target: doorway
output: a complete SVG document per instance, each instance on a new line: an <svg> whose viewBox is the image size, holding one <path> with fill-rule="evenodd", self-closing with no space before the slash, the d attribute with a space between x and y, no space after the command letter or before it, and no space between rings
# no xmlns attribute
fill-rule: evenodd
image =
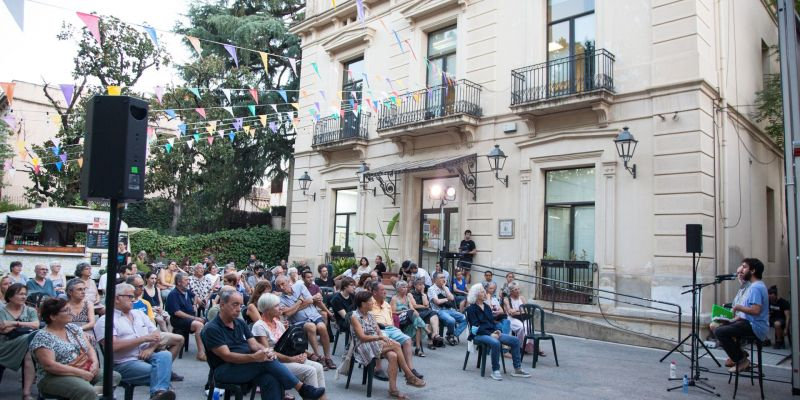
<svg viewBox="0 0 800 400"><path fill-rule="evenodd" d="M452 252L458 252L461 238L461 231L459 211L457 205L458 197L459 181L457 177L424 179L422 185L423 189L421 203L420 236L419 268L423 268L432 274L435 269L435 265L439 257L439 251ZM431 200L428 194L434 185L439 185L446 188L451 186L457 189L456 201L450 201L441 209L439 200Z"/></svg>

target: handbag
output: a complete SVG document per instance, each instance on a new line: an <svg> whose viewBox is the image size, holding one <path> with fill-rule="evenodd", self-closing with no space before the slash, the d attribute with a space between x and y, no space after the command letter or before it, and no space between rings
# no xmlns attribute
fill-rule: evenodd
<svg viewBox="0 0 800 400"><path fill-rule="evenodd" d="M398 314L398 325L396 325L402 329L404 329L408 326L413 323L413 320L414 310L408 309L403 312Z"/></svg>
<svg viewBox="0 0 800 400"><path fill-rule="evenodd" d="M91 372L93 364L86 350L81 343L79 338L75 337L73 333L73 337L78 344L79 349L79 353L76 357L69 365L86 371Z"/></svg>
<svg viewBox="0 0 800 400"><path fill-rule="evenodd" d="M34 331L34 329L29 327L17 327L11 331L5 334L5 335L9 340L18 338L18 337L22 336L27 335Z"/></svg>
<svg viewBox="0 0 800 400"><path fill-rule="evenodd" d="M297 325L292 325L283 333L274 347L274 351L275 351L286 356L292 357L304 353L308 347L308 339L301 323Z"/></svg>

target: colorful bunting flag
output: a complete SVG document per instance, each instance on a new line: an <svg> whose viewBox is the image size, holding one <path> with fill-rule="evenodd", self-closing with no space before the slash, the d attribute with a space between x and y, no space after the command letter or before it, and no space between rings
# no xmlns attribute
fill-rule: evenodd
<svg viewBox="0 0 800 400"><path fill-rule="evenodd" d="M288 102L288 100L287 95L285 90L279 89L278 92L279 95L283 98L284 102Z"/></svg>
<svg viewBox="0 0 800 400"><path fill-rule="evenodd" d="M70 107L72 103L73 96L74 90L74 84L60 84L60 88L65 99L68 108L69 107Z"/></svg>
<svg viewBox="0 0 800 400"><path fill-rule="evenodd" d="M255 105L247 105L247 107L252 115L255 116L256 116L256 114Z"/></svg>
<svg viewBox="0 0 800 400"><path fill-rule="evenodd" d="M231 116L232 117L234 117L233 108L229 106L225 107L222 108L227 111Z"/></svg>
<svg viewBox="0 0 800 400"><path fill-rule="evenodd" d="M163 111L169 116L169 119L173 119L176 118L176 114L174 110L172 109L167 109Z"/></svg>
<svg viewBox="0 0 800 400"><path fill-rule="evenodd" d="M195 108L195 111L205 119L206 117L206 113L204 108Z"/></svg>
<svg viewBox="0 0 800 400"><path fill-rule="evenodd" d="M165 143L165 147L166 153L170 153L172 149L172 145L173 146L171 143L167 143L166 145Z"/></svg>
<svg viewBox="0 0 800 400"><path fill-rule="evenodd" d="M144 27L143 25L144 30L148 33L155 46L158 48L159 44L156 32L154 28L150 26L145 25Z"/></svg>
<svg viewBox="0 0 800 400"><path fill-rule="evenodd" d="M259 104L258 96L258 92L257 89L250 88L249 91L250 94L253 98L255 100L256 104Z"/></svg>
<svg viewBox="0 0 800 400"><path fill-rule="evenodd" d="M159 86L155 86L154 91L157 99L159 103L163 105L162 99L163 95L163 87Z"/></svg>
<svg viewBox="0 0 800 400"><path fill-rule="evenodd" d="M237 130L241 130L243 122L243 118L239 117L240 118L235 118L235 122L234 120L233 125Z"/></svg>
<svg viewBox="0 0 800 400"><path fill-rule="evenodd" d="M231 91L230 89L219 89L222 91L226 98L229 104L231 103L231 99L230 95Z"/></svg>
<svg viewBox="0 0 800 400"><path fill-rule="evenodd" d="M402 43L400 39L399 35L396 30L392 30L393 33L397 43L400 49L400 51L404 53L405 52L403 48Z"/></svg>
<svg viewBox="0 0 800 400"><path fill-rule="evenodd" d="M365 16L364 9L363 0L356 0L357 11L358 19L362 24L362 26L365 22Z"/></svg>
<svg viewBox="0 0 800 400"><path fill-rule="evenodd" d="M199 141L200 137L200 135L196 132L193 134L194 140Z"/></svg>
<svg viewBox="0 0 800 400"><path fill-rule="evenodd" d="M113 96L119 96L121 93L121 87L117 85L110 85L108 86L107 87L107 91L108 95Z"/></svg>
<svg viewBox="0 0 800 400"><path fill-rule="evenodd" d="M231 142L233 142L235 137L235 133L232 131L231 131L228 136L229 136Z"/></svg>
<svg viewBox="0 0 800 400"><path fill-rule="evenodd" d="M80 158L77 159L77 160L79 167L82 167L83 161L82 157Z"/></svg>
<svg viewBox="0 0 800 400"><path fill-rule="evenodd" d="M10 13L19 27L21 31L24 31L24 0L4 0L5 3Z"/></svg>
<svg viewBox="0 0 800 400"><path fill-rule="evenodd" d="M267 115L259 115L259 118L263 127L266 127L267 125Z"/></svg>
<svg viewBox="0 0 800 400"><path fill-rule="evenodd" d="M311 64L315 72L320 79L322 79L322 78L319 71L317 64L314 62L311 63Z"/></svg>
<svg viewBox="0 0 800 400"><path fill-rule="evenodd" d="M147 127L147 134L148 138L153 137L155 134L155 128L153 127Z"/></svg>
<svg viewBox="0 0 800 400"><path fill-rule="evenodd" d="M68 157L66 153L63 153L59 155L60 160L65 163L67 162L67 159Z"/></svg>
<svg viewBox="0 0 800 400"><path fill-rule="evenodd" d="M288 58L290 65L295 76L297 76L296 64L297 60L294 58Z"/></svg>
<svg viewBox="0 0 800 400"><path fill-rule="evenodd" d="M185 36L190 43L192 45L198 56L202 56L202 50L199 39L195 37L186 35L188 36Z"/></svg>
<svg viewBox="0 0 800 400"><path fill-rule="evenodd" d="M186 142L187 146L191 149L194 143L194 141L195 140L191 139L187 141Z"/></svg>
<svg viewBox="0 0 800 400"><path fill-rule="evenodd" d="M259 52L262 62L264 66L265 73L267 73L268 69L268 61L269 57L268 53L263 52Z"/></svg>
<svg viewBox="0 0 800 400"><path fill-rule="evenodd" d="M181 136L186 134L187 126L185 123L182 123L178 125L179 131L180 129L180 134Z"/></svg>
<svg viewBox="0 0 800 400"><path fill-rule="evenodd" d="M207 140L210 146L211 144L212 146L214 139L214 137L213 136L209 136L208 135Z"/></svg>
<svg viewBox="0 0 800 400"><path fill-rule="evenodd" d="M12 129L10 130L16 130L17 125L16 118L14 115L10 114L5 116L1 119Z"/></svg>
<svg viewBox="0 0 800 400"><path fill-rule="evenodd" d="M59 161L55 162L56 167L59 172L61 172L63 167L63 162Z"/></svg>
<svg viewBox="0 0 800 400"><path fill-rule="evenodd" d="M5 94L9 105L13 104L14 90L16 83L8 82L0 82L0 86Z"/></svg>
<svg viewBox="0 0 800 400"><path fill-rule="evenodd" d="M269 122L269 127L272 132L276 134L277 132L277 128L274 120Z"/></svg>
<svg viewBox="0 0 800 400"><path fill-rule="evenodd" d="M186 88L193 94L194 94L197 99L200 99L201 97L199 92L199 88L193 87L188 87L190 88Z"/></svg>
<svg viewBox="0 0 800 400"><path fill-rule="evenodd" d="M96 15L88 14L80 12L76 12L77 16L83 21L87 28L100 46L101 43L101 38L99 28L99 17Z"/></svg>
<svg viewBox="0 0 800 400"><path fill-rule="evenodd" d="M295 109L299 110L300 108L300 104L298 103L291 103L291 104Z"/></svg>
<svg viewBox="0 0 800 400"><path fill-rule="evenodd" d="M236 48L232 45L228 44L224 44L223 46L233 59L237 68L238 68L238 58L236 52Z"/></svg>

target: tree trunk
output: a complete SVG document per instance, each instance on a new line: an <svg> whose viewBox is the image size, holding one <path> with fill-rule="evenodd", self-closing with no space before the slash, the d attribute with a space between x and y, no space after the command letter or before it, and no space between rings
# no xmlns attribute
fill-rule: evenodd
<svg viewBox="0 0 800 400"><path fill-rule="evenodd" d="M170 224L170 231L173 235L177 234L177 229L178 223L180 219L182 211L182 199L177 195L174 203L173 212L173 216L172 220Z"/></svg>

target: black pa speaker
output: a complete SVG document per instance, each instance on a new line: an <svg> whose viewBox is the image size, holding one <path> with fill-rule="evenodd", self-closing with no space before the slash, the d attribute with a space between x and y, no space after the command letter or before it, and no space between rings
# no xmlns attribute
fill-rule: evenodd
<svg viewBox="0 0 800 400"><path fill-rule="evenodd" d="M89 200L117 199L121 202L141 201L144 197L144 173L146 154L148 103L140 99L127 96L104 96L96 95L89 102L87 107L83 162L81 173L81 198Z"/></svg>
<svg viewBox="0 0 800 400"><path fill-rule="evenodd" d="M686 224L686 253L703 253L702 232L702 225L698 224Z"/></svg>

